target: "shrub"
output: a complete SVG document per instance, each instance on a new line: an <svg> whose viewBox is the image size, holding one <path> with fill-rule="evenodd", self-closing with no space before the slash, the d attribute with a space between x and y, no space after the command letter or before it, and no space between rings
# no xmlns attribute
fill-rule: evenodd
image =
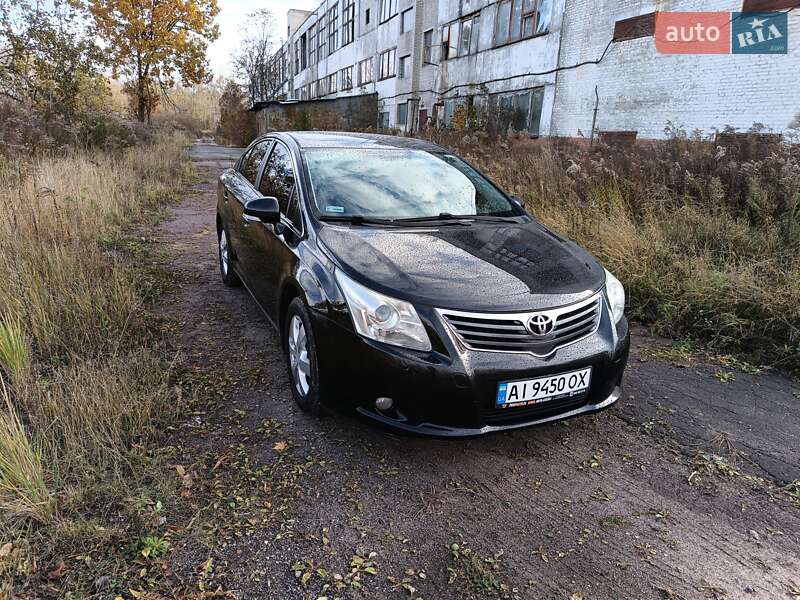
<svg viewBox="0 0 800 600"><path fill-rule="evenodd" d="M248 100L244 91L236 82L228 81L219 101L220 119L216 134L217 140L225 144L242 147L247 146L257 136L257 129L255 116L253 112L248 111Z"/></svg>

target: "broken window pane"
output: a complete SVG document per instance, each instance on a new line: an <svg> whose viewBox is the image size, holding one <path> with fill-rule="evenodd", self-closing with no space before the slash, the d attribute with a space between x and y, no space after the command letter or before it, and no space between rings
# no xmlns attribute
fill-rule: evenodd
<svg viewBox="0 0 800 600"><path fill-rule="evenodd" d="M536 29L536 34L541 34L546 33L549 29L552 11L552 0L540 0L540 4Z"/></svg>

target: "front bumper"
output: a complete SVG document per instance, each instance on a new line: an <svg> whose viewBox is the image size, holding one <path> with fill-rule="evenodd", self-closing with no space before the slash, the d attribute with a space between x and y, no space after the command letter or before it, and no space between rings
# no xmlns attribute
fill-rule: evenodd
<svg viewBox="0 0 800 600"><path fill-rule="evenodd" d="M621 395L622 378L627 362L630 340L627 322L611 323L607 310L603 310L599 327L593 335L543 358L529 354L486 352L465 349L452 338L433 312L425 314L418 309L432 339L433 351L426 353L390 346L362 338L349 328L347 320L318 314L313 319L320 360L322 384L328 401L354 409L360 414L382 424L408 432L439 437L457 437L474 436L543 424L600 411L614 404ZM592 366L592 381L587 394L581 397L552 401L530 406L502 409L494 406L499 382L541 377L576 370ZM391 397L396 403L391 411L381 412L374 407L377 397Z"/></svg>
<svg viewBox="0 0 800 600"><path fill-rule="evenodd" d="M416 434L437 437L475 437L487 434L525 428L559 421L582 415L599 412L615 404L622 394L622 386L617 386L609 397L597 404L587 404L565 412L559 412L545 417L522 421L505 425L485 425L479 428L459 427L453 427L431 423L409 424L389 417L376 410L369 410L363 407L356 409L360 414L386 425Z"/></svg>

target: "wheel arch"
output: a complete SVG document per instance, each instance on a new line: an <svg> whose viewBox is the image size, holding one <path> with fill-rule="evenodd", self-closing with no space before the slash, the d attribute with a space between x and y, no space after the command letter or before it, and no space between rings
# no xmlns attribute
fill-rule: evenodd
<svg viewBox="0 0 800 600"><path fill-rule="evenodd" d="M300 298L308 310L324 309L327 304L327 295L316 277L308 269L300 268L294 277L287 278L282 287L278 303L278 325L281 332L284 330L286 313L289 305L294 298Z"/></svg>

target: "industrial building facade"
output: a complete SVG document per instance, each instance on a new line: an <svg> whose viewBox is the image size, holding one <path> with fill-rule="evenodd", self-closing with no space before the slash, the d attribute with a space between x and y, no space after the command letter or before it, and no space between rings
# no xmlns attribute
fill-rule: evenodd
<svg viewBox="0 0 800 600"><path fill-rule="evenodd" d="M711 131L728 127L745 130L757 122L778 133L793 127L800 112L800 11L796 0L326 0L313 11L289 11L287 39L270 62L270 97L262 100L310 100L377 94L376 127L412 131L429 125L451 126L460 106L474 106L478 115L494 108L508 116L508 124L532 136L588 136L593 130L637 132L640 137L660 138L668 125L690 131ZM656 12L767 11L786 11L788 50L785 54L662 54L654 39Z"/></svg>

